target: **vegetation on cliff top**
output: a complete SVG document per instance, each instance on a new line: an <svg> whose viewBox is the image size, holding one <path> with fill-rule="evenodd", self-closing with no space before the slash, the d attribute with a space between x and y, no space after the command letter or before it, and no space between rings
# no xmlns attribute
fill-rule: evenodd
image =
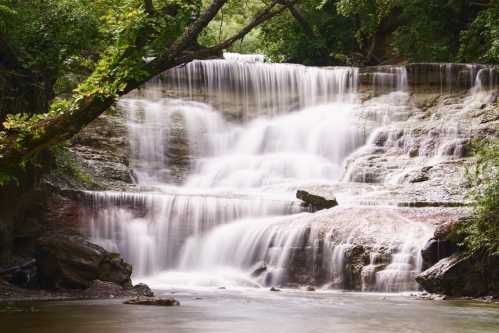
<svg viewBox="0 0 499 333"><path fill-rule="evenodd" d="M264 25L261 30L261 39L264 44L262 51L274 58L309 64L330 65L341 64L374 65L382 63L413 62L448 62L499 63L499 2L494 0L471 1L459 0L305 0L294 6L302 19L300 19L291 11Z"/></svg>
<svg viewBox="0 0 499 333"><path fill-rule="evenodd" d="M474 253L480 251L484 251L490 254L499 255L499 139L493 139L480 142L476 144L476 158L477 162L470 171L469 177L473 186L473 190L471 196L476 205L472 217L465 223L459 224L457 232L460 243L468 253Z"/></svg>

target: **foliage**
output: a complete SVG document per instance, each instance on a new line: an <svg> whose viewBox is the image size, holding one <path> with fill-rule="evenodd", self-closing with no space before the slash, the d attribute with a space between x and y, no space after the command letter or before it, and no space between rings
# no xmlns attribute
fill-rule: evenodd
<svg viewBox="0 0 499 333"><path fill-rule="evenodd" d="M499 2L495 2L491 7L480 12L473 22L470 24L469 28L461 33L461 45L459 50L458 59L464 62L470 62L477 61L494 64L499 64Z"/></svg>
<svg viewBox="0 0 499 333"><path fill-rule="evenodd" d="M325 2L320 0L305 0L300 2L295 7L308 23L315 34L315 38L311 38L304 32L303 28L289 12L276 18L261 27L261 42L263 50L271 59L278 61L287 61L308 64L330 65L339 64L354 64L354 53L358 50L355 37L355 30L351 28L356 24L352 18L340 15L334 2L330 1ZM328 52L318 52L318 50L325 50Z"/></svg>
<svg viewBox="0 0 499 333"><path fill-rule="evenodd" d="M375 64L386 61L433 62L453 62L460 61L497 63L499 51L499 2L495 1L437 0L304 0L296 7L303 15L308 23L317 33L318 38L312 39L305 34L292 15L287 14L265 25L262 36L264 51L275 59L283 59L312 64ZM320 49L327 49L326 56L316 51Z"/></svg>
<svg viewBox="0 0 499 333"><path fill-rule="evenodd" d="M349 17L357 17L362 21L359 25L355 35L358 42L361 46L367 40L373 37L379 29L383 21L391 12L393 8L400 2L396 0L338 0L336 5L339 13L344 16Z"/></svg>
<svg viewBox="0 0 499 333"><path fill-rule="evenodd" d="M75 180L83 185L90 187L96 187L97 185L89 175L83 170L76 157L75 154L70 151L62 145L59 145L52 148L52 152L54 157L56 167L54 171L64 176L68 176Z"/></svg>
<svg viewBox="0 0 499 333"><path fill-rule="evenodd" d="M492 254L499 254L499 139L495 139L487 140L475 145L476 157L476 164L469 174L470 180L473 186L471 197L476 204L471 220L466 223L460 224L458 232L462 240L461 244L469 254L479 251L485 251Z"/></svg>
<svg viewBox="0 0 499 333"><path fill-rule="evenodd" d="M399 26L394 32L393 41L392 45L396 54L397 54L412 62L426 62L430 61L443 62L451 62L455 61L459 46L459 34L476 14L478 9L470 5L468 1L462 0L452 0L448 1L434 0L404 0L401 7L400 21L405 23Z"/></svg>
<svg viewBox="0 0 499 333"><path fill-rule="evenodd" d="M28 0L18 1L0 0L0 7L5 9L12 14L2 21L4 28L8 33L9 40L12 45L22 57L22 66L27 69L41 72L54 81L58 74L65 66L65 61L70 57L87 53L92 49L98 48L99 42L99 16L102 12L93 0Z"/></svg>

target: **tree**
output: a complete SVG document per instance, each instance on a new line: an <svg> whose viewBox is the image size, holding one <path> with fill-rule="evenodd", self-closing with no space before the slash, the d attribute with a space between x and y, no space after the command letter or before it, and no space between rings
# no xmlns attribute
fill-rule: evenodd
<svg viewBox="0 0 499 333"><path fill-rule="evenodd" d="M304 0L298 5L293 7L299 15L291 12L265 24L262 28L266 53L274 58L315 65L336 64L373 65L407 61L412 62L454 62L459 61L497 63L499 51L499 30L497 22L499 18L499 2L495 0L445 0Z"/></svg>
<svg viewBox="0 0 499 333"><path fill-rule="evenodd" d="M53 99L47 112L35 115L27 110L8 115L4 124L4 128L0 133L0 173L6 174L15 172L32 157L45 149L69 139L114 104L117 98L137 88L150 79L169 69L196 59L205 59L221 56L221 52L248 34L252 29L281 12L297 1L284 1L274 0L264 5L245 26L232 35L211 46L199 45L199 37L228 1L224 0L213 0L206 6L202 6L202 1L150 1L128 0L119 2L123 5L109 12L105 17L107 30L104 34L113 41L102 49L92 72L74 91L69 99ZM0 49L0 59L5 66L17 67L19 62L15 55L9 53L10 47ZM0 35L0 41L6 44L10 42L5 33ZM103 0L105 5L112 0Z"/></svg>

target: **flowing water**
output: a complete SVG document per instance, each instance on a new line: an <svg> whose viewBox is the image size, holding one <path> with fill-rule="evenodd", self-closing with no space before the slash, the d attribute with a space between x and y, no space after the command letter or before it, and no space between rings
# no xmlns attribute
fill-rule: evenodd
<svg viewBox="0 0 499 333"><path fill-rule="evenodd" d="M184 286L248 286L252 287L309 284L332 288L372 291L401 291L418 289L413 277L423 269L419 251L432 234L432 226L401 215L397 210L356 207L347 200L340 201L341 207L315 214L307 213L294 197L296 189L309 184L327 185L360 177L366 182L367 175L357 175L352 167L346 168L348 157L376 136L375 129L407 118L411 109L407 89L407 74L404 67L394 67L387 73L374 77L374 85L382 87L383 93L362 104L357 91L359 69L344 67L323 69L296 65L264 63L262 57L228 54L226 60L196 61L170 71L147 85L141 93L123 98L118 105L127 114L131 152L131 165L138 190L132 193L114 192L88 192L88 208L82 217L94 241L112 251L118 251L133 265L135 281L146 281L154 287ZM360 286L352 279L352 264L361 256L365 262ZM166 97L160 91L172 86L183 93L183 97Z"/></svg>

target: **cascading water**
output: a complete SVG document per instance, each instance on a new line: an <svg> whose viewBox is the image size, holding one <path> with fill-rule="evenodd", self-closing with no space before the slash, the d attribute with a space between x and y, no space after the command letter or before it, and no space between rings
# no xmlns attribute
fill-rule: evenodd
<svg viewBox="0 0 499 333"><path fill-rule="evenodd" d="M183 95L192 98L199 93L205 95L208 103L227 113L236 113L236 116L245 120L259 116L270 116L293 110L301 110L306 107L332 102L353 103L356 97L355 93L357 85L358 72L357 68L335 67L327 70L299 65L263 63L258 57L245 57L230 55L227 60L194 61L184 66L175 68L166 73L166 79L167 85L182 86L186 87L188 93Z"/></svg>
<svg viewBox="0 0 499 333"><path fill-rule="evenodd" d="M294 197L294 192L304 184L331 184L342 177L346 158L365 143L367 132L372 128L402 117L407 111L407 77L404 68L395 68L384 82L392 88L390 92L361 107L357 93L358 70L353 68L320 69L294 65L264 63L262 57L227 55L228 60L196 61L168 72L166 82L158 79L148 84L141 94L122 99L118 106L127 112L133 174L139 192L129 193L107 192L88 192L90 207L82 218L89 223L93 240L111 250L118 251L133 265L135 278L153 277L152 286L191 285L291 285L295 283L310 283L355 290L352 280L352 263L359 255L359 240L366 244L361 250L383 253L393 263L380 265L373 259L371 264L372 272L364 272L363 290L394 291L416 289L412 278L419 269L419 251L432 230L418 222L409 221L411 233L395 226L398 216L368 212L358 217L359 210L344 208L313 214L306 213ZM189 99L165 98L159 92L173 86L186 89ZM203 90L209 104L193 101L196 90ZM240 114L234 116L231 104L240 106ZM368 123L359 120L359 114L367 115ZM388 225L392 228L384 238ZM407 239L397 236L405 232Z"/></svg>

